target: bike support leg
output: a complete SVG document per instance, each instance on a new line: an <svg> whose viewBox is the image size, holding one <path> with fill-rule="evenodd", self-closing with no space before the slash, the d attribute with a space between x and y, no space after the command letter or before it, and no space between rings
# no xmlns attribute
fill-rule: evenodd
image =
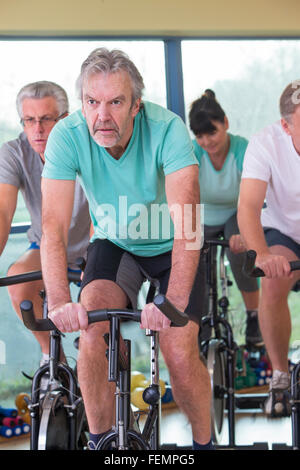
<svg viewBox="0 0 300 470"><path fill-rule="evenodd" d="M234 381L235 375L235 344L233 340L233 335L231 327L227 321L220 319L219 321L224 327L226 331L227 336L226 340L227 362L227 382L228 404L228 423L229 443L229 447L235 447L235 385Z"/></svg>
<svg viewBox="0 0 300 470"><path fill-rule="evenodd" d="M299 417L299 395L298 391L299 387L298 382L299 378L300 366L299 362L294 368L291 375L291 390L292 414L291 418L292 424L292 446L293 450L300 450L299 433L299 426L300 422Z"/></svg>

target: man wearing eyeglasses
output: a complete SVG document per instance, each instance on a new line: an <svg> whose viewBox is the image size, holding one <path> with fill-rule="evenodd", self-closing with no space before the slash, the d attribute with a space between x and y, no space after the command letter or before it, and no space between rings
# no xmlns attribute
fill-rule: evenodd
<svg viewBox="0 0 300 470"><path fill-rule="evenodd" d="M31 218L31 226L27 233L30 247L9 267L8 276L41 269L40 254L41 226L41 176L44 164L44 153L50 132L57 122L68 115L69 104L65 90L55 83L45 81L41 81L25 85L17 95L17 110L23 127L23 131L18 138L4 144L0 149L0 256L4 250L10 231L13 218L17 204L18 193L20 189ZM85 255L89 239L90 220L87 202L80 185L76 182L76 187L72 217L72 221L69 231L67 258L68 258L68 269L78 269L75 263L77 257ZM33 302L35 310L42 316L42 303L39 292L44 288L41 280L35 282L13 285L8 288L13 306L20 317L19 305L22 300L27 299ZM35 332L34 334L40 345L42 353L41 365L49 359L49 339L48 332ZM63 351L61 353L62 359L64 359Z"/></svg>

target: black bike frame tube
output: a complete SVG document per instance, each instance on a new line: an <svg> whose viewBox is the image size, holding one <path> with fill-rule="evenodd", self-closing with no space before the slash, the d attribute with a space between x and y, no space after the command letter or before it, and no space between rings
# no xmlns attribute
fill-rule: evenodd
<svg viewBox="0 0 300 470"><path fill-rule="evenodd" d="M217 300L218 295L216 285L217 285L216 272L217 268L216 251L216 247L210 247L207 254L207 277L209 289L208 295L209 303L209 307L208 305L209 311L208 315L211 321L210 324L211 327L217 327L216 318L217 313L218 309Z"/></svg>
<svg viewBox="0 0 300 470"><path fill-rule="evenodd" d="M130 424L130 416L131 408L130 397L131 375L131 366L130 368L131 360L131 340L124 340L127 349L127 353L128 363L129 367L125 370L120 372L120 376L122 377L122 386L120 386L121 391L123 394L124 418L124 423L125 431L129 430ZM121 384L121 379L120 382Z"/></svg>
<svg viewBox="0 0 300 470"><path fill-rule="evenodd" d="M49 361L50 373L50 378L54 378L57 379L58 377L58 373L57 366L59 362L60 357L61 339L61 335L59 331L57 330L52 330L50 333L50 357Z"/></svg>
<svg viewBox="0 0 300 470"><path fill-rule="evenodd" d="M231 326L228 322L222 319L219 319L218 322L222 324L225 329L227 333L227 345L226 349L227 355L227 359L226 363L227 369L227 382L228 404L228 424L229 444L230 448L235 446L235 400L234 385L235 387L234 378L235 348L234 347L233 334Z"/></svg>
<svg viewBox="0 0 300 470"><path fill-rule="evenodd" d="M38 450L38 445L39 423L39 408L37 407L36 409L31 411L30 413L31 417L31 421L30 440L30 450Z"/></svg>
<svg viewBox="0 0 300 470"><path fill-rule="evenodd" d="M300 367L300 363L297 363L294 368L291 375L291 387L292 409L292 414L291 418L292 424L292 446L293 450L300 450L300 444L299 440L300 434L299 429L300 421L299 416L300 410L300 406L299 408L300 403L298 403L299 397L298 389L299 385L298 383L299 379Z"/></svg>
<svg viewBox="0 0 300 470"><path fill-rule="evenodd" d="M142 434L143 438L146 442L150 442L151 435L156 424L159 409L157 404L153 405L150 405L149 410L149 412L147 416L146 422L145 422ZM156 448L152 450L159 450Z"/></svg>
<svg viewBox="0 0 300 470"><path fill-rule="evenodd" d="M72 410L72 412L70 413L68 413L69 425L70 434L69 437L69 450L76 450L77 445L76 444L77 431L76 420L76 410Z"/></svg>
<svg viewBox="0 0 300 470"><path fill-rule="evenodd" d="M120 318L112 316L110 320L110 324L109 347L109 353L110 351L108 365L109 370L108 375L108 382L115 382L118 380L119 370L119 349L120 327Z"/></svg>
<svg viewBox="0 0 300 470"><path fill-rule="evenodd" d="M78 398L78 392L77 381L74 373L72 369L62 363L58 363L58 372L61 371L68 376L69 387L68 392L68 404L72 406ZM72 409L67 411L68 415L69 423L70 439L69 444L70 450L77 450L77 408L76 406Z"/></svg>
<svg viewBox="0 0 300 470"><path fill-rule="evenodd" d="M32 386L31 402L32 402L30 411L31 419L30 445L30 450L38 450L38 439L40 423L40 415L39 398L39 394L40 382L42 377L49 368L49 367L46 363L44 366L40 367L33 377Z"/></svg>

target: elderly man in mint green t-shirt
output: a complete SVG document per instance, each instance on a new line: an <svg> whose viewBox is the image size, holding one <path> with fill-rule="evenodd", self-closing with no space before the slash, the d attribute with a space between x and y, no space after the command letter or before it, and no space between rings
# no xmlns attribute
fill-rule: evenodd
<svg viewBox="0 0 300 470"><path fill-rule="evenodd" d="M78 83L83 108L57 125L48 140L42 188L44 198L43 218L42 261L49 302L49 316L59 329L65 332L81 330L78 371L90 432L90 448L96 448L101 436L113 425L113 385L107 383L106 345L101 338L108 328L106 322L88 326L86 311L104 308L124 308L135 306L144 273L160 281L160 289L177 308L190 314L192 320L183 328L170 328L170 321L151 303L144 306L141 327L160 331L160 347L169 370L175 401L190 420L195 448L202 449L212 448L210 432L210 385L207 370L200 360L197 342L199 325L193 320L193 304L191 300L201 245L201 232L198 218L200 198L199 194L198 165L186 127L179 117L158 105L141 101L143 80L134 64L124 53L100 48L92 52L83 64ZM80 179L89 203L94 232L88 251L87 263L81 288L80 303L72 303L65 275L65 246L76 175Z"/></svg>

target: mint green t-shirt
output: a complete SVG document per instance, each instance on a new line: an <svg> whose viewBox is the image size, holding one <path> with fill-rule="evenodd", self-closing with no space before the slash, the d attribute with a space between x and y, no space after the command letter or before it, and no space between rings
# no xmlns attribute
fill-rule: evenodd
<svg viewBox="0 0 300 470"><path fill-rule="evenodd" d="M78 176L86 195L94 228L94 238L106 238L128 251L140 256L154 256L171 250L173 245L174 229L167 206L165 187L165 176L187 166L198 164L193 151L193 146L186 127L182 120L177 115L162 107L149 102L145 102L135 118L132 136L124 153L119 160L114 159L104 148L98 145L90 135L85 119L79 110L57 123L49 135L45 155L44 178L73 180Z"/></svg>
<svg viewBox="0 0 300 470"><path fill-rule="evenodd" d="M199 163L199 175L201 202L204 206L204 225L215 226L222 225L236 212L237 208L242 170L244 157L248 142L245 138L235 135L229 134L230 138L230 147L224 163L222 169L218 171L214 167L206 151L197 143L196 139L193 140L195 154Z"/></svg>

